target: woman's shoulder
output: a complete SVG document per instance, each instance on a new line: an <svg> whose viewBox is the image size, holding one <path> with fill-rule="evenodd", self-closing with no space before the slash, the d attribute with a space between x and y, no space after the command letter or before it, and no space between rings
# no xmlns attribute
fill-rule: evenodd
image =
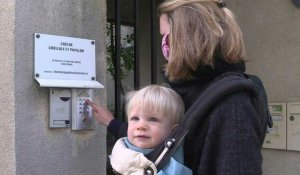
<svg viewBox="0 0 300 175"><path fill-rule="evenodd" d="M255 114L255 108L252 102L252 97L250 93L242 91L238 92L236 92L224 97L224 98L219 101L212 109L211 114L213 118L215 116L223 120L227 120L229 118L239 118Z"/></svg>
<svg viewBox="0 0 300 175"><path fill-rule="evenodd" d="M225 96L220 102L221 105L228 105L232 104L239 105L250 105L251 103L252 98L253 100L253 95L249 92L245 90L244 91L240 91L234 92L229 95Z"/></svg>
<svg viewBox="0 0 300 175"><path fill-rule="evenodd" d="M242 106L246 105L247 106L253 106L251 102L252 98L253 98L252 94L249 93L251 92L243 91L240 91L232 93L231 94L226 96L219 101L220 106L233 105Z"/></svg>

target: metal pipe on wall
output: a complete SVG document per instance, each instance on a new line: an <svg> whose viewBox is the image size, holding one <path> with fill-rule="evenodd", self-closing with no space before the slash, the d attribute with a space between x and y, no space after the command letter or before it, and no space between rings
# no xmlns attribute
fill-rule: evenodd
<svg viewBox="0 0 300 175"><path fill-rule="evenodd" d="M115 116L118 117L121 115L121 83L120 72L121 74L120 65L120 58L121 38L121 31L120 8L120 0L115 0Z"/></svg>
<svg viewBox="0 0 300 175"><path fill-rule="evenodd" d="M136 89L140 87L140 56L139 58L140 50L140 46L139 37L140 31L138 25L139 27L139 1L141 0L134 0L134 88Z"/></svg>

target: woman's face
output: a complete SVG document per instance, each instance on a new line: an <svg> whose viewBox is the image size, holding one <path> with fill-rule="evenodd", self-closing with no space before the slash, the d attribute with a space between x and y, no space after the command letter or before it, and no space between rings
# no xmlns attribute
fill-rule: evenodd
<svg viewBox="0 0 300 175"><path fill-rule="evenodd" d="M168 18L166 14L162 14L160 17L160 33L161 35L165 35L169 33L170 31L170 24L168 20Z"/></svg>

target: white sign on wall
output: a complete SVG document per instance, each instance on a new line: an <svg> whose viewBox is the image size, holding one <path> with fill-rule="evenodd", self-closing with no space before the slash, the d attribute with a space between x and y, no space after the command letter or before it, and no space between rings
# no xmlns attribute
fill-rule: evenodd
<svg viewBox="0 0 300 175"><path fill-rule="evenodd" d="M101 88L103 87L100 83L96 81L95 46L95 41L93 40L76 38L52 35L37 33L36 32L34 36L35 40L34 52L35 60L35 79L39 82L41 86L46 87L62 87L85 88Z"/></svg>

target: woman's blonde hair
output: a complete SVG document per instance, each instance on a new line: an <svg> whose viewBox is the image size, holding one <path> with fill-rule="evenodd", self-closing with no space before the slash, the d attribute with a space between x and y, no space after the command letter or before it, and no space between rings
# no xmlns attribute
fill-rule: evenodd
<svg viewBox="0 0 300 175"><path fill-rule="evenodd" d="M184 114L184 105L183 101L179 95L173 90L169 88L157 85L150 85L136 91L133 91L127 94L127 99L126 112L127 116L133 107L140 107L149 112L158 112L162 114L170 120L172 124L176 124Z"/></svg>
<svg viewBox="0 0 300 175"><path fill-rule="evenodd" d="M245 59L245 48L241 30L237 23L233 14L229 9L220 5L220 1L216 0L165 0L158 8L159 15L167 14L170 25L170 32L169 36L170 50L169 61L165 68L167 77L171 80L180 79L188 79L192 78L192 73L196 71L199 65L209 65L214 67L214 59L217 54L223 58L226 61L230 63L238 63Z"/></svg>

